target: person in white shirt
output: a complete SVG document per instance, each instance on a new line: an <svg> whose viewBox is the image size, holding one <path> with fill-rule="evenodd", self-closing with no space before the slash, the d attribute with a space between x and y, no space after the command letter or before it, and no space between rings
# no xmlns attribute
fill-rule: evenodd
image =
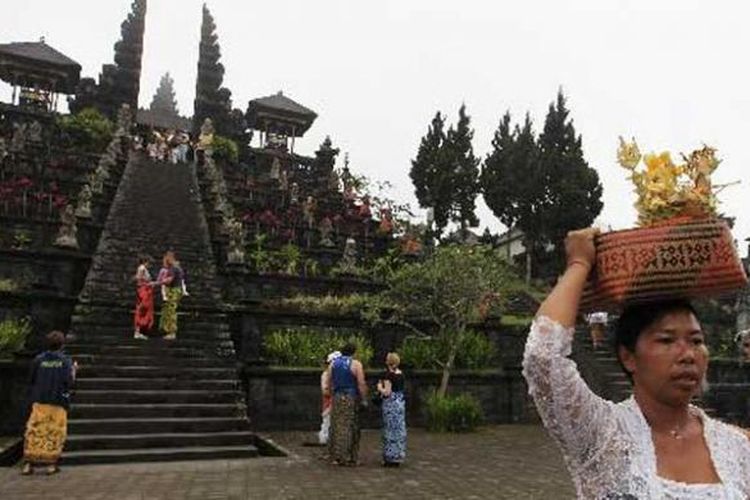
<svg viewBox="0 0 750 500"><path fill-rule="evenodd" d="M677 300L626 307L618 321L615 341L619 360L633 384L633 396L617 404L599 397L591 391L579 374L575 363L569 358L580 298L589 273L595 260L594 229L570 232L566 240L567 268L550 294L541 305L530 331L524 355L523 372L543 422L561 449L579 499L729 499L736 500L750 498L750 440L744 431L711 418L689 402L701 391L708 364L708 354L700 324L689 301Z"/></svg>

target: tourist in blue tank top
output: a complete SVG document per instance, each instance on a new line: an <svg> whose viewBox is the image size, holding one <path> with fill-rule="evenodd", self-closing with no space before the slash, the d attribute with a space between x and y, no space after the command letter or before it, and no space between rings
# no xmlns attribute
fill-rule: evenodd
<svg viewBox="0 0 750 500"><path fill-rule="evenodd" d="M331 427L328 445L329 455L332 462L341 465L357 465L358 459L360 432L358 417L358 407L367 405L367 389L364 370L361 362L353 358L357 347L350 343L341 349L341 355L332 362L329 369L333 399L331 415Z"/></svg>

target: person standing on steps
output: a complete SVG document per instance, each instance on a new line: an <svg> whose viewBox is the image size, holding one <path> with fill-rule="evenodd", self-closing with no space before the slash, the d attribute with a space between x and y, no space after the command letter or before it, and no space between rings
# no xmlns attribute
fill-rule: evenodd
<svg viewBox="0 0 750 500"><path fill-rule="evenodd" d="M153 328L154 318L154 302L153 291L154 283L149 272L148 267L151 262L150 257L144 255L139 258L139 264L134 278L136 282L136 304L134 316L134 338L139 339L144 339L148 338L141 332L145 331L148 332Z"/></svg>
<svg viewBox="0 0 750 500"><path fill-rule="evenodd" d="M32 363L30 381L31 385L30 400L32 404L31 414L27 422L24 440L24 453L22 475L32 475L34 465L47 465L47 475L59 472L58 464L67 436L67 411L69 407L71 389L75 380L77 364L62 352L66 337L61 331L52 331L46 336L47 350L37 356Z"/></svg>
<svg viewBox="0 0 750 500"><path fill-rule="evenodd" d="M167 251L164 256L163 261L163 265L166 270L159 283L163 288L164 300L162 307L159 329L165 333L164 339L171 340L176 339L177 327L177 309L183 294L182 284L183 280L182 275L182 270L175 265L176 261L175 254L171 251Z"/></svg>

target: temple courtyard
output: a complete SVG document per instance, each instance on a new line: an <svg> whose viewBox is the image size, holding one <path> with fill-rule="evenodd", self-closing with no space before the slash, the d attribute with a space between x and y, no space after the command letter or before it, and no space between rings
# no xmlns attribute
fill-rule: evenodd
<svg viewBox="0 0 750 500"><path fill-rule="evenodd" d="M344 499L561 499L574 498L572 486L563 465L560 453L542 427L527 425L485 427L471 434L435 434L416 429L410 431L408 464L399 469L384 469L379 464L379 431L364 430L360 468L332 467L319 459L321 449L303 445L315 436L311 433L292 432L270 433L265 436L289 453L288 457L266 457L255 459L113 465L75 466L64 468L59 475L48 477L40 472L31 477L22 477L17 468L0 468L0 498L9 500L54 499L92 500L97 499L126 500L198 499L202 500L245 499Z"/></svg>

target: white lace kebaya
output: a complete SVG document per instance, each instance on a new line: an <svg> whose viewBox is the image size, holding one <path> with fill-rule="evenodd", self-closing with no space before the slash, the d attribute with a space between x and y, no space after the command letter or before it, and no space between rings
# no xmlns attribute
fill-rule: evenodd
<svg viewBox="0 0 750 500"><path fill-rule="evenodd" d="M591 391L579 374L575 362L569 359L574 331L544 316L539 316L532 324L524 353L523 373L544 424L561 448L579 498L588 500L615 499L664 500L725 499L737 500L750 498L750 441L740 430L711 418L694 405L689 408L702 420L704 436L713 464L721 482L714 484L689 484L672 481L658 476L655 451L650 428L637 403L632 397L618 404L600 398Z"/></svg>

